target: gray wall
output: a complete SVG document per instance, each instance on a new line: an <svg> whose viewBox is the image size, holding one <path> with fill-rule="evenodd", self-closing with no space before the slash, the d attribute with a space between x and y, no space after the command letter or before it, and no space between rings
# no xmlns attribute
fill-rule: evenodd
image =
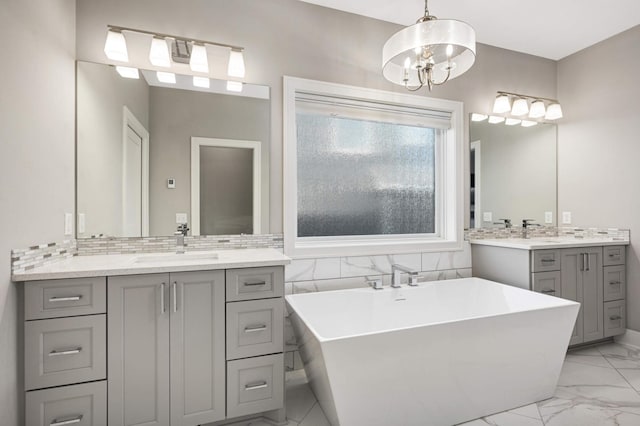
<svg viewBox="0 0 640 426"><path fill-rule="evenodd" d="M60 241L64 239L64 212L74 212L74 140L75 88L74 75L75 21L75 0L3 0L0 9L0 37L3 41L3 61L0 84L0 172L4 183L0 192L0 222L2 226L0 241L0 424L10 426L22 424L22 365L18 358L22 356L18 332L22 327L18 314L17 284L10 283L10 249L20 247L27 247L39 242Z"/></svg>
<svg viewBox="0 0 640 426"><path fill-rule="evenodd" d="M245 57L248 82L271 85L272 91L271 109L270 231L282 232L282 79L284 75L404 92L403 88L387 82L381 75L381 49L386 39L402 27L392 24L316 6L293 0L208 0L184 0L179 9L169 0L140 0L133 2L122 0L83 0L77 4L78 24L77 59L107 63L103 50L107 24L126 26L246 46ZM473 69L429 94L425 89L421 95L464 101L466 112L489 112L497 90L505 90L547 97L556 97L557 62L484 45L478 45L477 60ZM133 45L129 56L135 66L150 68L144 47L136 52ZM212 68L212 74L221 72Z"/></svg>
<svg viewBox="0 0 640 426"><path fill-rule="evenodd" d="M149 87L144 80L125 79L119 76L113 67L106 67L101 64L79 62L77 69L77 209L78 213L84 213L86 222L85 232L78 237L86 237L100 233L113 236L123 236L122 217L123 106L126 106L148 131L149 127Z"/></svg>
<svg viewBox="0 0 640 426"><path fill-rule="evenodd" d="M491 124L485 121L470 123L470 141L480 140L481 149L481 191L480 198L482 211L477 218L482 221L482 212L492 212L494 223L500 218L509 218L517 227L523 219L535 219L539 224L544 224L544 211L551 211L556 216L556 125L539 125L527 128L519 126L507 126L503 124ZM494 226L490 223L482 222L482 226Z"/></svg>
<svg viewBox="0 0 640 426"><path fill-rule="evenodd" d="M267 100L190 91L151 87L150 96L150 235L172 235L176 228L175 213L188 213L191 222L190 170L191 136L215 138L258 141L262 142L262 196L265 201L262 207L262 228L268 231L269 219L269 172L269 141L264 139L269 136L270 116ZM168 190L166 180L170 177L176 178L176 188Z"/></svg>
<svg viewBox="0 0 640 426"><path fill-rule="evenodd" d="M559 97L566 115L559 127L559 211L571 211L574 224L585 226L605 226L631 228L631 247L627 257L628 265L627 307L628 327L634 330L640 330L640 263L637 250L640 245L640 169L637 164L640 159L640 85L638 81L638 70L640 66L640 25L625 32L559 61L558 77Z"/></svg>

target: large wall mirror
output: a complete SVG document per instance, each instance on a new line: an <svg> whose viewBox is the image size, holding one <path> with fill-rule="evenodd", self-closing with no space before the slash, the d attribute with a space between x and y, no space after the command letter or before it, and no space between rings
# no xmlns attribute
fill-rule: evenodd
<svg viewBox="0 0 640 426"><path fill-rule="evenodd" d="M131 237L172 235L180 223L188 223L192 235L269 233L269 183L270 87L245 84L241 92L229 92L225 81L209 80L209 87L195 87L192 76L176 75L175 83L160 82L155 71L140 71L138 80L121 77L113 66L78 61L77 66L77 238L102 236Z"/></svg>
<svg viewBox="0 0 640 426"><path fill-rule="evenodd" d="M470 120L469 130L471 151L470 156L471 181L470 208L470 228L474 228L504 226L503 219L509 219L515 226L519 226L523 219L532 219L540 225L557 225L557 129L555 124L539 123L529 127L519 125L507 125L503 122L492 124L488 120L476 121Z"/></svg>

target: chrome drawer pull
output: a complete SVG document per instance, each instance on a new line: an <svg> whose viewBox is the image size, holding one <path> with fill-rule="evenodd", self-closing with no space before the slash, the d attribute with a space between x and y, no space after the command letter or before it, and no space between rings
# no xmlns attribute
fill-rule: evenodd
<svg viewBox="0 0 640 426"><path fill-rule="evenodd" d="M247 391L260 389L267 388L268 386L267 382L264 381L262 382L250 385L249 384L245 385L245 390Z"/></svg>
<svg viewBox="0 0 640 426"><path fill-rule="evenodd" d="M78 347L78 348L62 350L53 350L47 355L51 357L54 356L69 355L78 354L82 351L82 347Z"/></svg>
<svg viewBox="0 0 640 426"><path fill-rule="evenodd" d="M49 298L49 302L56 302L73 301L77 301L81 300L82 296L80 295L76 296L62 297L53 297Z"/></svg>
<svg viewBox="0 0 640 426"><path fill-rule="evenodd" d="M544 263L550 263L555 262L555 259L541 259L541 262Z"/></svg>
<svg viewBox="0 0 640 426"><path fill-rule="evenodd" d="M608 284L613 285L617 285L621 284L621 281L612 281Z"/></svg>
<svg viewBox="0 0 640 426"><path fill-rule="evenodd" d="M261 286L266 285L266 282L264 281L258 281L260 282L249 283L247 282L243 283L244 286Z"/></svg>
<svg viewBox="0 0 640 426"><path fill-rule="evenodd" d="M611 254L613 253L609 254L610 259L611 257L615 257L619 255L615 254Z"/></svg>
<svg viewBox="0 0 640 426"><path fill-rule="evenodd" d="M618 315L613 315L615 316L610 316L609 319L613 321L622 319L622 317Z"/></svg>
<svg viewBox="0 0 640 426"><path fill-rule="evenodd" d="M265 325L258 325L260 326L250 327L245 327L244 331L245 333L249 333L263 331L267 329L267 326Z"/></svg>
<svg viewBox="0 0 640 426"><path fill-rule="evenodd" d="M547 294L551 294L556 292L555 290L551 289L544 289L546 290L542 290L541 293Z"/></svg>
<svg viewBox="0 0 640 426"><path fill-rule="evenodd" d="M65 420L56 420L58 419L52 420L54 421L50 423L50 426L61 426L75 424L80 423L83 417L84 416L80 415L79 416Z"/></svg>

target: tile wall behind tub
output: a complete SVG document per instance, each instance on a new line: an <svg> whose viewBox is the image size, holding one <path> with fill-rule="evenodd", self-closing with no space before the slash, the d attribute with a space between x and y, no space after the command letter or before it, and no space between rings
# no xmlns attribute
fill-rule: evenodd
<svg viewBox="0 0 640 426"><path fill-rule="evenodd" d="M384 285L390 285L391 279L391 265L395 263L409 267L420 272L421 281L432 281L458 278L471 277L471 250L469 242L465 241L462 251L416 253L392 255L358 256L293 260L291 264L285 267L285 294L293 294L367 287L366 280L382 277ZM302 368L302 363L299 357L295 336L288 316L285 320L285 357L287 369L291 370ZM403 282L407 279L404 273Z"/></svg>

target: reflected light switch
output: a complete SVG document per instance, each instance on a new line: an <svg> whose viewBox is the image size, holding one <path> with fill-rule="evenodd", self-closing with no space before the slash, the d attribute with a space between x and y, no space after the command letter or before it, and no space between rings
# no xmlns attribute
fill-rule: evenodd
<svg viewBox="0 0 640 426"><path fill-rule="evenodd" d="M493 221L492 216L492 212L483 212L483 221L487 222L491 222Z"/></svg>
<svg viewBox="0 0 640 426"><path fill-rule="evenodd" d="M545 223L548 224L552 224L553 222L553 213L548 211L546 212L545 213Z"/></svg>

